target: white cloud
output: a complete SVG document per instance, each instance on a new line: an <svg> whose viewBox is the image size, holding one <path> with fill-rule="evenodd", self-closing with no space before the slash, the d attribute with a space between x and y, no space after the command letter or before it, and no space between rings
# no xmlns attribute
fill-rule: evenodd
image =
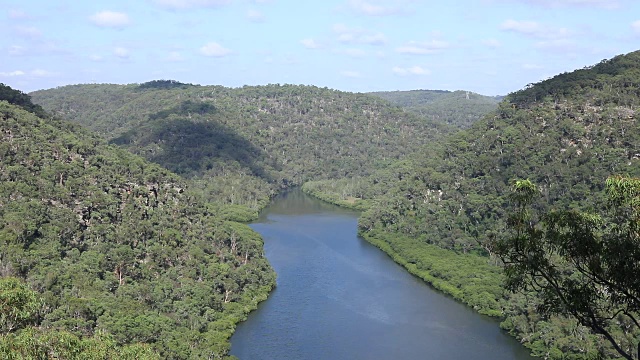
<svg viewBox="0 0 640 360"><path fill-rule="evenodd" d="M433 54L441 52L446 49L450 47L450 46L447 42L439 40L430 40L432 41L423 42L411 41L404 45L395 49L399 53L417 55Z"/></svg>
<svg viewBox="0 0 640 360"><path fill-rule="evenodd" d="M26 73L20 70L15 70L17 71L5 72L0 72L0 76L3 77L9 77L22 76Z"/></svg>
<svg viewBox="0 0 640 360"><path fill-rule="evenodd" d="M559 38L557 39L553 39L540 41L535 44L535 47L542 50L546 50L554 52L565 53L576 50L576 43L569 39Z"/></svg>
<svg viewBox="0 0 640 360"><path fill-rule="evenodd" d="M349 56L354 57L362 57L366 55L367 54L364 50L356 48L349 48L341 51L343 53Z"/></svg>
<svg viewBox="0 0 640 360"><path fill-rule="evenodd" d="M562 7L576 6L585 7L593 7L609 9L615 9L621 6L621 0L509 0L515 2L528 3L526 4L548 7L555 7L553 8Z"/></svg>
<svg viewBox="0 0 640 360"><path fill-rule="evenodd" d="M59 73L52 72L38 68L33 70L28 72L28 73L21 70L19 70L8 72L0 72L0 77L14 77L18 76L37 77L46 77L57 76L58 74Z"/></svg>
<svg viewBox="0 0 640 360"><path fill-rule="evenodd" d="M212 57L223 57L229 55L232 51L226 48L215 42L209 42L200 48L199 50L202 55Z"/></svg>
<svg viewBox="0 0 640 360"><path fill-rule="evenodd" d="M360 28L351 28L343 24L334 24L332 30L337 36L337 41L344 43L356 43L372 45L383 45L387 43L387 38L383 33L377 32L373 32Z"/></svg>
<svg viewBox="0 0 640 360"><path fill-rule="evenodd" d="M528 35L536 35L544 31L543 27L539 23L532 21L518 21L510 19L502 23L500 27L503 30L516 32Z"/></svg>
<svg viewBox="0 0 640 360"><path fill-rule="evenodd" d="M509 31L519 33L531 37L545 39L556 39L569 37L571 33L567 28L555 28L551 26L547 26L534 21L518 21L510 19L502 23L500 27L503 31Z"/></svg>
<svg viewBox="0 0 640 360"><path fill-rule="evenodd" d="M266 19L265 18L262 12L259 11L254 9L251 9L247 11L247 16L246 14L247 19L251 21L252 22L262 22Z"/></svg>
<svg viewBox="0 0 640 360"><path fill-rule="evenodd" d="M282 59L282 63L288 65L296 65L300 63L300 60L296 56L289 54Z"/></svg>
<svg viewBox="0 0 640 360"><path fill-rule="evenodd" d="M538 70L543 69L543 67L539 65L536 64L526 63L522 65L522 68L526 70Z"/></svg>
<svg viewBox="0 0 640 360"><path fill-rule="evenodd" d="M91 22L100 27L105 27L116 28L121 29L131 24L131 22L128 15L124 13L111 11L102 11L95 14L90 17Z"/></svg>
<svg viewBox="0 0 640 360"><path fill-rule="evenodd" d="M341 75L345 77L352 78L360 78L361 76L361 74L360 73L356 71L351 71L347 70L345 71L341 71L340 74Z"/></svg>
<svg viewBox="0 0 640 360"><path fill-rule="evenodd" d="M20 9L12 9L8 11L8 15L10 19L16 19L14 20L22 19L26 19L30 17L22 10Z"/></svg>
<svg viewBox="0 0 640 360"><path fill-rule="evenodd" d="M361 42L366 44L375 45L383 45L387 43L387 39L385 35L381 33L374 33L376 34L364 35L360 38Z"/></svg>
<svg viewBox="0 0 640 360"><path fill-rule="evenodd" d="M174 62L179 62L184 61L184 57L178 52L177 51L174 51L170 52L167 58L167 61Z"/></svg>
<svg viewBox="0 0 640 360"><path fill-rule="evenodd" d="M52 41L42 41L42 39L36 39L28 42L28 46L18 45L12 45L7 48L8 55L13 56L36 56L62 54L68 54L68 51Z"/></svg>
<svg viewBox="0 0 640 360"><path fill-rule="evenodd" d="M42 32L37 28L32 26L18 26L14 28L14 29L17 34L22 37L29 38L38 38L42 36Z"/></svg>
<svg viewBox="0 0 640 360"><path fill-rule="evenodd" d="M392 68L392 72L397 75L401 76L414 75L428 75L432 73L430 71L419 66L405 67L397 67L397 66Z"/></svg>
<svg viewBox="0 0 640 360"><path fill-rule="evenodd" d="M637 20L631 24L631 27L635 33L640 34L640 20Z"/></svg>
<svg viewBox="0 0 640 360"><path fill-rule="evenodd" d="M502 46L502 44L497 40L492 38L490 39L486 39L482 41L482 44L492 48L497 48Z"/></svg>
<svg viewBox="0 0 640 360"><path fill-rule="evenodd" d="M27 48L17 45L13 45L9 47L8 51L9 55L14 56L18 56L26 54Z"/></svg>
<svg viewBox="0 0 640 360"><path fill-rule="evenodd" d="M165 8L173 10L181 10L194 8L213 7L217 7L229 4L232 0L155 0L155 3Z"/></svg>
<svg viewBox="0 0 640 360"><path fill-rule="evenodd" d="M357 13L364 15L371 16L384 16L393 15L401 13L400 8L392 6L381 5L363 0L350 0L349 3L350 8Z"/></svg>
<svg viewBox="0 0 640 360"><path fill-rule="evenodd" d="M93 54L89 56L90 61L99 62L103 61L103 57L99 55L95 54Z"/></svg>
<svg viewBox="0 0 640 360"><path fill-rule="evenodd" d="M130 56L130 51L127 49L123 47L117 47L113 50L113 54L119 58L122 59L128 59Z"/></svg>
<svg viewBox="0 0 640 360"><path fill-rule="evenodd" d="M41 69L35 69L29 73L31 75L35 77L49 77L59 75L56 73Z"/></svg>
<svg viewBox="0 0 640 360"><path fill-rule="evenodd" d="M305 48L312 49L317 49L321 47L321 45L313 39L311 38L307 38L300 41L300 42Z"/></svg>

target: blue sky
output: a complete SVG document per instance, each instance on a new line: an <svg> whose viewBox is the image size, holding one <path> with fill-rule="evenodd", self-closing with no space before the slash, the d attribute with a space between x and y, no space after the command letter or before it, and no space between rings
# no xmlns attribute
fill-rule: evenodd
<svg viewBox="0 0 640 360"><path fill-rule="evenodd" d="M274 83L307 84L354 92L421 89L468 90L487 95L502 95L562 72L570 71L640 48L640 2L633 0L333 0L316 1L267 0L4 0L0 17L0 82L26 92L77 83L139 83L156 79L170 79L204 85L221 85L233 87Z"/></svg>

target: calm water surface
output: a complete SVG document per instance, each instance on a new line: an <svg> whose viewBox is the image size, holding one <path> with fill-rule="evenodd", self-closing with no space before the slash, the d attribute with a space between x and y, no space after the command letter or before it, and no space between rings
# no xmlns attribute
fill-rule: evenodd
<svg viewBox="0 0 640 360"><path fill-rule="evenodd" d="M277 286L268 299L241 324L232 338L232 354L244 360L257 359L427 359L531 359L523 346L500 330L497 321L480 315L432 289L422 281L412 276L378 249L357 237L357 213L326 204L310 197L297 190L280 196L251 227L262 235L265 241L265 253L278 275Z"/></svg>

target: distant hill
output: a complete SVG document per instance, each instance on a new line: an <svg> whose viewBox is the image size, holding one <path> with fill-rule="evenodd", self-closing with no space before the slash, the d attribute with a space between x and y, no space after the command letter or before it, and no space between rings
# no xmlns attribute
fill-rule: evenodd
<svg viewBox="0 0 640 360"><path fill-rule="evenodd" d="M187 180L105 141L78 125L40 114L41 108L32 106L26 94L13 104L0 100L0 305L0 358L46 358L56 354L62 358L74 358L86 348L97 358L100 350L107 357L122 358L115 345L144 343L149 346L126 348L128 358L167 358L182 359L224 357L229 349L229 339L237 323L266 296L275 283L275 275L263 255L262 240L248 226L228 220L236 210L205 202Z"/></svg>
<svg viewBox="0 0 640 360"><path fill-rule="evenodd" d="M23 109L33 113L40 117L46 116L45 112L40 106L33 103L30 96L18 90L13 89L5 84L0 83L0 100L4 100L11 104L15 105Z"/></svg>
<svg viewBox="0 0 640 360"><path fill-rule="evenodd" d="M74 85L31 93L33 100L50 112L100 133L108 140L184 176L207 180L201 183L205 192L226 202L254 206L282 187L301 184L312 179L326 179L370 174L376 169L401 158L449 132L452 128L436 120L424 119L370 95L349 93L311 86L276 85L229 88L218 86L197 86L164 81L137 85Z"/></svg>
<svg viewBox="0 0 640 360"><path fill-rule="evenodd" d="M490 97L466 91L422 90L413 90L409 91L372 92L371 95L377 96L387 100L401 107L406 110L435 121L440 121L459 128L466 128L490 112L495 110L499 101L504 97L498 96Z"/></svg>

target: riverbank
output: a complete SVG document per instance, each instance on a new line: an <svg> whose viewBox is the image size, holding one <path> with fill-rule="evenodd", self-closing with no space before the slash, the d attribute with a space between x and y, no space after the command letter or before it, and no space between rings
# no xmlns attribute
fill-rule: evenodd
<svg viewBox="0 0 640 360"><path fill-rule="evenodd" d="M386 254L357 235L357 220L359 213L332 205L296 190L281 195L260 215L260 220L250 225L265 238L265 254L278 274L278 286L268 299L239 326L232 340L232 354L241 358L316 359L423 359L426 353L430 358L529 360L528 351L501 330L496 319L480 315L471 308L434 289L419 278L412 275ZM437 264L433 264L433 268L442 268Z"/></svg>
<svg viewBox="0 0 640 360"><path fill-rule="evenodd" d="M386 253L397 263L401 265L412 274L420 278L438 290L471 307L478 312L485 315L502 318L503 314L499 301L503 297L504 289L502 285L503 278L500 268L488 264L487 258L471 254L459 254L427 243L421 240L400 235L388 233L378 230L358 234L364 239Z"/></svg>
<svg viewBox="0 0 640 360"><path fill-rule="evenodd" d="M305 182L301 188L304 193L329 203L350 209L359 211L363 211L371 206L371 201L350 196L341 196L335 193L331 193L323 190L320 185L324 182Z"/></svg>
<svg viewBox="0 0 640 360"><path fill-rule="evenodd" d="M495 317L503 317L502 309L499 303L504 293L502 273L500 267L489 265L487 257L471 254L460 254L429 244L423 239L410 238L399 234L393 234L379 230L373 230L366 233L360 232L359 236L383 251L412 274L420 278L438 290L471 307L479 313ZM302 188L303 192L309 195L332 204L360 211L366 210L371 205L371 201L359 199L355 200L345 200L336 194L324 192L312 183L305 183Z"/></svg>
<svg viewBox="0 0 640 360"><path fill-rule="evenodd" d="M500 327L528 348L533 356L550 359L584 359L609 358L607 354L611 354L610 346L599 337L569 318L558 316L545 316L537 312L538 297L534 292L513 294L507 293L503 284L502 268L491 264L489 258L472 253L462 254L430 244L422 237L409 237L402 234L386 232L378 227L364 232L360 231L359 236L380 249L409 272L437 289L478 312L501 320ZM318 191L313 192L306 193L321 200L336 198ZM343 205L338 201L328 201L336 205Z"/></svg>

